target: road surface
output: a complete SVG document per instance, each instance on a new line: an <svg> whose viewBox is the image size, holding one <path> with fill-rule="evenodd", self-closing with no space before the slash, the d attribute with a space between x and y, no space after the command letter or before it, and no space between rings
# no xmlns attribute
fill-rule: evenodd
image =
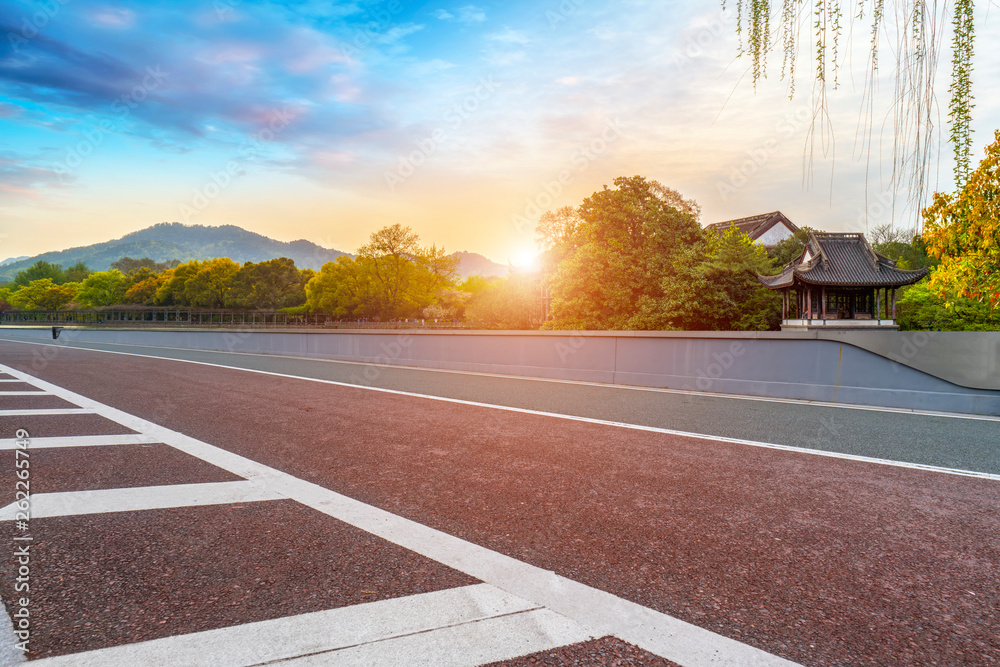
<svg viewBox="0 0 1000 667"><path fill-rule="evenodd" d="M998 421L929 415L269 357L114 346L113 352L0 341L0 407L7 500L1 517L8 557L0 556L0 593L17 629L20 606L15 537L30 537L30 656L46 664L156 664L151 656L172 655L165 664L412 664L528 664L528 655L551 664L761 664L1000 664ZM19 528L16 515L17 428L30 433L31 519Z"/></svg>

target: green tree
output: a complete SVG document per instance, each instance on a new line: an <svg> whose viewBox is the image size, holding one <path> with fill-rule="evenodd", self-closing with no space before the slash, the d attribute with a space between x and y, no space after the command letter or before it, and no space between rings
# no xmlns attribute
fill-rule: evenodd
<svg viewBox="0 0 1000 667"><path fill-rule="evenodd" d="M186 292L187 282L195 276L202 267L203 261L193 260L165 271L162 275L162 280L154 298L154 302L159 305L191 305Z"/></svg>
<svg viewBox="0 0 1000 667"><path fill-rule="evenodd" d="M802 226L793 235L781 240L778 244L768 249L767 252L776 268L780 268L799 258L804 250L810 234L816 230L807 226Z"/></svg>
<svg viewBox="0 0 1000 667"><path fill-rule="evenodd" d="M66 269L64 276L65 282L80 283L92 273L84 262L79 262Z"/></svg>
<svg viewBox="0 0 1000 667"><path fill-rule="evenodd" d="M226 303L226 297L233 279L239 271L239 264L228 258L216 258L202 262L197 271L185 282L184 289L185 300L191 305L209 308L222 308Z"/></svg>
<svg viewBox="0 0 1000 667"><path fill-rule="evenodd" d="M306 302L305 286L312 274L304 274L296 268L293 260L288 258L279 258L258 263L246 262L233 277L230 289L227 295L227 306L238 308L275 309L298 306Z"/></svg>
<svg viewBox="0 0 1000 667"><path fill-rule="evenodd" d="M10 294L10 303L16 308L22 310L58 310L63 308L72 301L76 293L76 286L72 284L64 285L56 284L51 278L42 278L31 282L17 291Z"/></svg>
<svg viewBox="0 0 1000 667"><path fill-rule="evenodd" d="M922 330L926 329L952 331L1000 331L1000 313L993 310L988 304L956 295L947 296L947 302L951 305L946 307L946 298L940 296L929 286L929 281L925 279L914 285L905 287L897 302L897 321L901 330Z"/></svg>
<svg viewBox="0 0 1000 667"><path fill-rule="evenodd" d="M923 237L928 253L941 263L931 272L929 288L949 304L948 295L953 294L988 304L995 309L1000 305L1000 130L996 130L993 144L986 148L986 156L956 195L936 193L933 204L923 211L925 223Z"/></svg>
<svg viewBox="0 0 1000 667"><path fill-rule="evenodd" d="M23 287L36 280L49 279L55 284L61 284L66 282L66 275L60 265L40 260L28 268L21 271L16 274L12 282L16 285Z"/></svg>
<svg viewBox="0 0 1000 667"><path fill-rule="evenodd" d="M636 329L675 328L663 308L665 295L685 288L678 282L681 272L678 260L688 260L692 248L697 256L705 240L697 222L698 206L675 191L656 182L636 176L615 178L613 190L607 187L584 200L574 216L562 216L570 221L551 237L551 250L561 259L548 279L551 292L551 320L544 327L558 329Z"/></svg>
<svg viewBox="0 0 1000 667"><path fill-rule="evenodd" d="M129 281L123 273L115 268L109 271L93 273L82 281L75 297L82 307L96 308L124 303Z"/></svg>
<svg viewBox="0 0 1000 667"><path fill-rule="evenodd" d="M305 287L308 308L312 311L330 313L339 318L358 319L376 318L380 312L379 292L372 271L372 263L370 259L362 257L354 260L345 255L323 265L320 271L308 281Z"/></svg>
<svg viewBox="0 0 1000 667"><path fill-rule="evenodd" d="M378 314L385 319L409 316L417 307L411 291L417 272L416 261L420 252L419 238L412 230L397 223L374 232L371 236L369 242L358 249L358 258L367 261L373 279L378 301Z"/></svg>

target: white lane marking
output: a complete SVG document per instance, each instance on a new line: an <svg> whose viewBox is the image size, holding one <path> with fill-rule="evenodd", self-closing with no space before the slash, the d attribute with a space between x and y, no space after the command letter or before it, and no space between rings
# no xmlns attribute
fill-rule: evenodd
<svg viewBox="0 0 1000 667"><path fill-rule="evenodd" d="M15 378L0 378L0 383L22 383L25 381Z"/></svg>
<svg viewBox="0 0 1000 667"><path fill-rule="evenodd" d="M501 405L433 395L380 387L371 387L332 380L328 380L258 370L185 359L171 359L167 357L150 357L146 355L106 350L87 350L93 352L103 352L107 354L123 354L129 356L180 362L259 374L351 388L430 400L518 413L614 427L704 440L797 453L843 460L917 470L1000 481L1000 474L989 473L959 468L949 468L922 463L914 463L831 451L766 442L684 431L654 426L647 426L574 415ZM36 386L54 386L28 375L22 375ZM11 368L11 374L18 373Z"/></svg>
<svg viewBox="0 0 1000 667"><path fill-rule="evenodd" d="M7 396L46 396L51 395L46 392L40 391L29 391L27 390L23 391L17 390L15 391L0 391L0 397Z"/></svg>
<svg viewBox="0 0 1000 667"><path fill-rule="evenodd" d="M89 414L93 412L85 408L60 408L56 409L22 409L0 410L0 416L6 417L15 416L32 416Z"/></svg>
<svg viewBox="0 0 1000 667"><path fill-rule="evenodd" d="M485 583L380 601L124 645L35 661L39 667L131 667L136 664L151 667L171 667L175 665L215 667L244 667L316 654L327 658L331 652L371 645L375 650L387 647L386 640L414 637L417 649L431 642L434 630L472 624L499 617L502 630L516 624L518 618L538 610L537 606ZM518 646L517 638L507 637L500 643L495 637L482 640L501 650ZM561 644L590 639L583 627L573 624L573 634ZM371 664L386 665L381 652ZM538 651L554 646L541 646Z"/></svg>
<svg viewBox="0 0 1000 667"><path fill-rule="evenodd" d="M16 644L22 640L16 635L14 626L10 614L2 600L0 600L0 665L7 667L24 663L27 659L26 653L17 648Z"/></svg>
<svg viewBox="0 0 1000 667"><path fill-rule="evenodd" d="M148 346L119 343L90 343L82 342L60 345L0 337L0 341L132 356L203 365L311 380L333 382L314 378L282 374L222 364L131 352L85 347L85 345L101 345L168 350L181 352L244 356L268 359L287 359L334 364L365 366L403 370L488 377L536 382L588 386L606 389L619 389L632 391L675 394L688 396L787 404L815 407L877 412L978 421L1000 421L1000 416L983 415L829 402L799 399L732 394L691 390L613 384L585 381L525 376L413 366L373 363L288 355L267 354L159 346ZM364 385L346 384L362 388L371 388Z"/></svg>
<svg viewBox="0 0 1000 667"><path fill-rule="evenodd" d="M367 386L322 379L251 369L246 369L204 362L163 359L291 379L343 387L425 399L457 404L601 425L725 443L756 447L907 469L953 475L964 476L1000 481L1000 474L953 468L873 457L773 443L705 434L615 421L494 404L378 387ZM112 354L126 354L130 356L146 356L111 351L95 350ZM31 382L40 388L44 384L32 377ZM18 372L11 368L11 374Z"/></svg>
<svg viewBox="0 0 1000 667"><path fill-rule="evenodd" d="M278 495L292 499L342 521L453 568L582 624L597 636L612 635L687 667L718 667L720 662L751 667L791 667L794 663L675 618L542 569L356 500L231 452L158 425L36 378L31 378L36 385L78 405L89 407L102 416L137 431L143 432L211 464L265 485ZM0 369L19 377L31 377L1 364Z"/></svg>
<svg viewBox="0 0 1000 667"><path fill-rule="evenodd" d="M288 667L401 667L472 667L513 658L591 639L590 635L576 623L546 608L504 617L485 619L481 621L437 629L417 635L409 635L331 652L297 658L280 663Z"/></svg>
<svg viewBox="0 0 1000 667"><path fill-rule="evenodd" d="M153 437L139 433L134 434L110 435L67 436L55 437L29 437L29 449L57 448L76 447L149 444L160 442ZM0 440L0 451L16 448L17 439L9 438Z"/></svg>
<svg viewBox="0 0 1000 667"><path fill-rule="evenodd" d="M243 481L123 488L69 492L31 494L30 515L32 519L38 518L157 509L251 502L284 499L282 495L263 484L252 481ZM0 521L14 520L19 510L16 501L0 510Z"/></svg>

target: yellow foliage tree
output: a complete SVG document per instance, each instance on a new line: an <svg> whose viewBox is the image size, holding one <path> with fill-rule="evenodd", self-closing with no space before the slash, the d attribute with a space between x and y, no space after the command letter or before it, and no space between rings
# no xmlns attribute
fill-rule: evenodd
<svg viewBox="0 0 1000 667"><path fill-rule="evenodd" d="M986 156L957 195L936 193L933 204L923 211L925 222L923 237L930 255L942 261L932 273L929 282L930 289L942 298L948 299L949 295L959 295L981 302L989 303L994 310L1000 305L1000 130L997 130L993 144L986 148Z"/></svg>

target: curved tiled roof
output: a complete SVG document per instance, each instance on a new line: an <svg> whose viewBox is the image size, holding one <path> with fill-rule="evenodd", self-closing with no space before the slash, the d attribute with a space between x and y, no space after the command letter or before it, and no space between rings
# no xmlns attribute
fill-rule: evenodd
<svg viewBox="0 0 1000 667"><path fill-rule="evenodd" d="M906 270L897 267L896 262L872 249L862 234L852 233L811 233L807 245L811 258L807 261L798 260L785 266L780 274L773 276L758 276L762 283L768 287L778 289L792 286L796 281L814 285L884 287L897 287L917 282L928 273L928 269Z"/></svg>
<svg viewBox="0 0 1000 667"><path fill-rule="evenodd" d="M741 232L755 240L776 224L783 221L793 232L799 230L785 215L778 211L767 213L742 218L709 224L705 228L714 230L721 234L731 226L735 226Z"/></svg>

